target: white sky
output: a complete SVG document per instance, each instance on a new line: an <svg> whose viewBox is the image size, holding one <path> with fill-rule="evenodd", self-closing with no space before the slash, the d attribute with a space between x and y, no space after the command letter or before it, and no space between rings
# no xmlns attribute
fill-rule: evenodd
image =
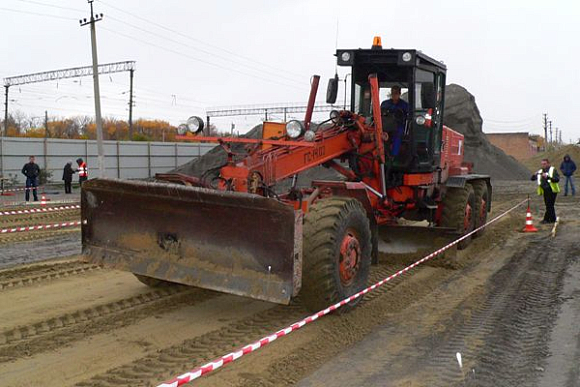
<svg viewBox="0 0 580 387"><path fill-rule="evenodd" d="M165 119L176 125L192 114L204 116L206 107L307 101L311 74L320 74L323 80L319 98L324 99L326 82L335 72L337 31L339 48L370 47L374 35L381 35L384 47L415 48L448 64L448 82L461 84L474 94L483 117L485 132L527 131L542 134L542 113L548 113L554 128L562 129L564 141L580 138L580 125L576 125L579 106L580 72L577 67L580 62L580 2L573 0L482 1L456 0L377 1L307 0L184 1L176 0L95 0L95 12L104 13L104 20L97 23L99 63L136 60L134 117ZM78 19L89 16L87 0L1 0L0 5L0 77L4 77L92 64L89 28L79 26ZM91 78L83 78L11 87L10 92L10 109L40 116L47 110L51 116L94 114ZM101 76L103 115L128 119L128 73ZM221 129L229 129L232 120L242 132L260 121L260 117L234 117L214 120ZM339 75L345 75L347 68L339 68Z"/></svg>

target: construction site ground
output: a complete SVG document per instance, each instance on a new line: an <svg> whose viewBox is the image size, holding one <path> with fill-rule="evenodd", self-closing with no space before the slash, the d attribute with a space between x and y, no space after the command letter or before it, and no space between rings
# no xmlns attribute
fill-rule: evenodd
<svg viewBox="0 0 580 387"><path fill-rule="evenodd" d="M557 211L561 219L555 239L550 236L551 226L538 224L544 209L541 199L532 194L532 210L539 233L523 233L525 206L493 225L466 250L451 252L402 275L366 296L358 308L346 314L328 316L195 382L199 386L580 386L580 197L558 197ZM152 386L263 337L308 315L299 298L288 307L184 286L149 288L137 281L131 273L109 270L79 261L80 231L76 228L0 235L0 386ZM371 269L371 281L382 279L433 250L432 244L416 243L423 248L414 250L386 230L382 230L381 263ZM521 201L535 189L531 182L496 182L492 217ZM31 224L80 219L78 210L45 216L5 217L0 228L15 224ZM442 238L423 237L441 245ZM462 369L457 362L458 351L462 357Z"/></svg>

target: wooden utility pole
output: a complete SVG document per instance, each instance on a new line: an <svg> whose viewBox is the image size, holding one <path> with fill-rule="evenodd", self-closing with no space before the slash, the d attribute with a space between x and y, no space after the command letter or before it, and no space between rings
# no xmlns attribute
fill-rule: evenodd
<svg viewBox="0 0 580 387"><path fill-rule="evenodd" d="M104 178L105 176L104 153L103 138L102 123L99 85L98 62L97 53L96 32L95 23L103 19L103 14L97 14L95 17L93 10L93 4L94 0L87 0L90 5L91 13L89 21L81 21L81 26L89 24L91 33L92 57L94 89L95 110L96 122L96 130L98 159L97 161L99 173L99 177Z"/></svg>
<svg viewBox="0 0 580 387"><path fill-rule="evenodd" d="M45 111L44 124L45 129L44 148L44 167L47 172L48 172L48 140L49 136L48 121L48 113L49 112Z"/></svg>
<svg viewBox="0 0 580 387"><path fill-rule="evenodd" d="M544 126L543 124L544 130L544 151L548 150L547 149L546 145L548 141L547 128L548 124L546 123L548 122L546 113L544 113L543 116L543 120Z"/></svg>
<svg viewBox="0 0 580 387"><path fill-rule="evenodd" d="M5 167L4 158L4 138L7 134L8 126L8 101L9 87L7 84L5 87L5 108L4 123L3 130L0 129L0 177L4 178L4 171Z"/></svg>
<svg viewBox="0 0 580 387"><path fill-rule="evenodd" d="M130 89L129 110L129 140L131 141L133 137L133 124L132 120L133 106L133 85L134 69L130 69Z"/></svg>

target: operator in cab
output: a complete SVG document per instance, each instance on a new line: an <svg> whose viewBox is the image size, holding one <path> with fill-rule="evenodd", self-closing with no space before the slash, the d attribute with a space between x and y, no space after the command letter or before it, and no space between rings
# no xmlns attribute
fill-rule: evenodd
<svg viewBox="0 0 580 387"><path fill-rule="evenodd" d="M401 96L401 87L397 85L391 86L391 98L382 102L381 105L381 112L383 116L391 117L394 121L395 128L391 131L390 135L392 143L391 152L391 156L396 156L399 154L406 123L406 121L409 111L409 106L407 102L400 98Z"/></svg>

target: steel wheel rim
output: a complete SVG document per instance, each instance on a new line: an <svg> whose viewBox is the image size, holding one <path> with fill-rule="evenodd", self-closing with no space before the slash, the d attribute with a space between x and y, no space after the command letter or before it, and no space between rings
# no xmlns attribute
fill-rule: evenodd
<svg viewBox="0 0 580 387"><path fill-rule="evenodd" d="M473 211L471 206L468 202L465 209L464 220L464 232L467 232L471 230L472 220L472 213Z"/></svg>
<svg viewBox="0 0 580 387"><path fill-rule="evenodd" d="M344 286L348 286L353 283L360 268L361 254L362 256L360 243L353 230L347 230L347 231L340 245L339 260L339 274L341 282Z"/></svg>

